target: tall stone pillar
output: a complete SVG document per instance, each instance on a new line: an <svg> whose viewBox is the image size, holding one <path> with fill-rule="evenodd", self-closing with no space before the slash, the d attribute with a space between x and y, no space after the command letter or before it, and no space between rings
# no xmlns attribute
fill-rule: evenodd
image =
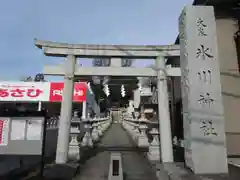
<svg viewBox="0 0 240 180"><path fill-rule="evenodd" d="M158 104L159 124L160 134L161 154L161 158L163 163L172 163L173 161L173 149L172 145L171 126L170 117L169 106L169 102L167 84L167 78L165 72L165 58L163 57L159 57L156 59L157 75L157 79L158 99Z"/></svg>
<svg viewBox="0 0 240 180"><path fill-rule="evenodd" d="M68 55L66 60L65 61L65 68L64 85L62 101L61 105L61 109L59 127L58 137L57 142L56 163L57 164L63 164L67 162L69 143L70 129L71 122L72 116L72 99L74 87L74 74L76 61L76 57L72 55Z"/></svg>
<svg viewBox="0 0 240 180"><path fill-rule="evenodd" d="M228 173L225 138L224 119L221 91L217 40L216 24L213 7L207 6L186 6L183 11L179 19L180 41L180 45L181 53L180 57L181 65L181 80L184 128L185 150L185 159L186 165L198 174L207 174Z"/></svg>

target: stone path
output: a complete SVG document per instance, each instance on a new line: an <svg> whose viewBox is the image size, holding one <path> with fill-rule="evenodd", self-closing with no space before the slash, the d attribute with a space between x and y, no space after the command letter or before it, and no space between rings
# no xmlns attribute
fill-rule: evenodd
<svg viewBox="0 0 240 180"><path fill-rule="evenodd" d="M151 167L147 160L144 156L142 152L138 152L134 150L135 146L133 142L128 135L126 131L122 128L120 124L112 124L112 125L102 138L101 142L98 144L99 152L94 156L87 160L83 167L80 170L80 174L73 180L104 180L108 178L109 165L110 157L110 153L113 149L116 151L121 152L123 163L124 180L157 180L155 171Z"/></svg>

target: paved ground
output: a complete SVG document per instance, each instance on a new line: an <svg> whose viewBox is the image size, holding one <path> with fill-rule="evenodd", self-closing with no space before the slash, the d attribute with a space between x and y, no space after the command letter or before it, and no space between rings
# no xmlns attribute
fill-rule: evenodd
<svg viewBox="0 0 240 180"><path fill-rule="evenodd" d="M158 169L160 169L161 172L159 172L161 180L169 180L167 179L176 180L239 180L240 178L240 172L238 167L236 167L229 165L229 175L197 175L193 174L190 170L186 169L183 163L175 163L171 164L167 164L163 165L164 164L159 164L157 165ZM167 173L167 177L166 175Z"/></svg>
<svg viewBox="0 0 240 180"><path fill-rule="evenodd" d="M83 156L87 158L81 165L79 173L73 180L107 180L108 176L110 157L111 152L116 151L121 153L123 161L124 180L155 180L157 179L155 175L157 173L151 167L148 161L145 157L143 152L135 146L134 142L130 138L127 133L121 126L120 124L113 124L101 139L96 148L87 155ZM181 179L188 180L240 180L240 172L239 167L229 165L229 177L222 176L218 176L212 177L211 176L203 177L197 176L190 172L185 169L182 163L176 164L176 167L168 167L168 173L172 174L171 176L172 180L177 180ZM22 178L25 180L40 180L35 174L39 174L34 172L32 172L36 173L30 176L30 178ZM169 177L161 177L160 180L169 179ZM174 164L170 166L175 166ZM181 173L184 171L186 173Z"/></svg>
<svg viewBox="0 0 240 180"><path fill-rule="evenodd" d="M144 157L143 152L137 152L134 144L128 135L126 131L122 128L120 124L113 124L103 137L97 148L99 152L94 156L87 160L83 167L80 170L80 174L73 180L104 180L108 178L109 165L110 157L110 151L116 151L121 152L123 161L124 180L156 180L156 176L154 171L149 164L147 159Z"/></svg>

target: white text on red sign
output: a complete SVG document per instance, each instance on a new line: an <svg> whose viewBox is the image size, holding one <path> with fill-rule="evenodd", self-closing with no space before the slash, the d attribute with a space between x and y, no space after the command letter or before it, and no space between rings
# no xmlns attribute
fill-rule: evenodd
<svg viewBox="0 0 240 180"><path fill-rule="evenodd" d="M84 94L83 90L74 90L74 96L83 96ZM57 96L62 96L63 92L63 90L53 90L53 96L59 95Z"/></svg>

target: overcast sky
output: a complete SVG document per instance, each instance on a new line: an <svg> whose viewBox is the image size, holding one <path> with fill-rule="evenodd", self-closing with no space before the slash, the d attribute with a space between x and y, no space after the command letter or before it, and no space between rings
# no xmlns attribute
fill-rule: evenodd
<svg viewBox="0 0 240 180"><path fill-rule="evenodd" d="M18 80L20 76L31 75L41 72L44 64L55 64L59 63L59 58L45 57L34 45L34 38L45 40L73 43L93 44L136 44L143 45L147 44L158 45L165 45L174 43L178 33L178 18L183 7L187 4L191 4L193 0L20 0L1 0L0 5L0 50L1 54L0 79L11 80ZM89 64L90 62L83 61L82 64Z"/></svg>

